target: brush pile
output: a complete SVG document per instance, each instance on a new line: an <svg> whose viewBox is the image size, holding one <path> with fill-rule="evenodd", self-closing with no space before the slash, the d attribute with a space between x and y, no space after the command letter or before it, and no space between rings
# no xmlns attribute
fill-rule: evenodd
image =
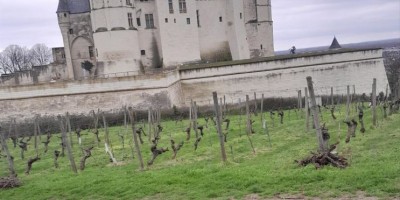
<svg viewBox="0 0 400 200"><path fill-rule="evenodd" d="M13 176L9 176L11 177L4 177L0 178L0 189L6 189L18 187L21 185L20 181L15 177Z"/></svg>
<svg viewBox="0 0 400 200"><path fill-rule="evenodd" d="M323 153L317 153L311 152L311 156L300 161L295 160L296 164L297 163L301 166L306 166L309 164L314 164L317 170L318 169L322 168L323 166L330 165L335 166L333 167L344 168L348 166L348 164L347 159L341 156L335 154L331 152L336 149L337 144L333 144L329 150Z"/></svg>

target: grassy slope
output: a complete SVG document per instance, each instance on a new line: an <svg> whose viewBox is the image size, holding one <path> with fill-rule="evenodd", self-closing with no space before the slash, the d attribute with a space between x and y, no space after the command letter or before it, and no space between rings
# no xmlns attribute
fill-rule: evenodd
<svg viewBox="0 0 400 200"><path fill-rule="evenodd" d="M23 186L19 188L0 192L0 199L164 199L202 199L209 198L226 199L230 197L239 198L254 193L267 197L279 194L303 194L307 196L333 197L354 194L358 191L364 191L368 195L382 197L400 197L400 153L399 149L400 135L400 115L393 115L387 120L379 119L379 127L372 129L369 109L365 114L367 131L363 137L360 133L348 144L343 143L347 129L342 122L340 134L338 123L332 121L327 112L323 115L331 134L331 144L341 137L341 142L338 151L350 159L351 166L343 170L331 167L315 170L314 166L299 167L294 163L294 159L301 159L309 155L309 152L316 149L315 131L307 133L305 130L304 119L298 119L292 110L289 121L289 111L285 113L285 124L280 126L275 119L275 127L271 127L271 120L267 116L272 140L272 148L269 147L267 137L263 134L258 115L255 125L257 133L251 136L256 148L256 155L253 154L246 136L239 136L245 131L244 116L240 130L238 123L239 116L231 116L231 127L227 144L228 162L224 165L220 161L218 140L213 125L207 130L198 150L193 152L193 139L184 145L183 149L178 153L177 160L171 160L171 151L159 156L153 166L149 167L143 172L138 171L138 160L127 158L124 165L111 167L103 148L95 148L92 153L93 157L87 159L87 169L75 176L70 170L67 157L59 159L60 169L53 168L52 152L58 147L59 139L53 136L49 154L43 154L41 160L34 164L30 175L23 174L26 160L22 162L19 156L19 149L12 149L19 177L23 182ZM169 147L170 134L178 142L185 139L184 127L187 122L175 126L175 122L162 122L165 129L159 147ZM121 160L123 152L121 143L117 135L118 131L124 133L124 128L114 126L111 131L113 146L117 159ZM150 158L149 146L147 140L142 147L145 162ZM94 135L90 134L83 137L84 146L93 145ZM7 172L5 159L1 159L0 168L3 175ZM77 166L81 154L76 143L74 147ZM30 146L26 157L33 155L33 145ZM130 146L126 145L125 154L131 156ZM131 130L125 135L131 144ZM204 125L204 120L200 118L200 123ZM343 118L344 108L339 119Z"/></svg>

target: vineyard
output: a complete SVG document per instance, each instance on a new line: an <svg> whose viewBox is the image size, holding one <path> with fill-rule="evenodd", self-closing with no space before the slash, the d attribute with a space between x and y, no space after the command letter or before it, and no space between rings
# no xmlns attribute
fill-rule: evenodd
<svg viewBox="0 0 400 200"><path fill-rule="evenodd" d="M38 117L28 126L20 125L14 120L1 128L2 149L0 162L1 174L0 184L3 188L0 192L0 199L257 199L270 198L283 199L287 198L301 199L310 197L329 198L400 198L400 127L399 102L392 101L387 94L378 95L373 90L370 99L365 95L350 94L350 85L346 93L323 96L316 100L312 83L305 97L298 90L298 98L286 99L264 99L264 94L254 94L254 98L244 97L231 104L226 102L225 97L214 94L214 104L208 107L199 107L193 100L188 108L175 108L168 112L153 108L143 112L128 106L122 106L119 117L111 118L99 110L91 112L86 120L81 119L80 124L68 114L53 119L54 123L46 123L45 118Z"/></svg>

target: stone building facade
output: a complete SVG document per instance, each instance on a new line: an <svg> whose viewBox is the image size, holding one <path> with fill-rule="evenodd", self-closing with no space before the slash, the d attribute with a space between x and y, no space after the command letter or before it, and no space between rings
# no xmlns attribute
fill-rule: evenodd
<svg viewBox="0 0 400 200"><path fill-rule="evenodd" d="M122 74L129 72L135 74L160 68L169 68L189 63L237 60L270 56L274 56L273 37L273 27L270 0L59 0L59 5L57 11L58 20L63 38L66 64L69 79L80 79L91 74L80 66L82 62L89 61L95 65L91 73L102 74Z"/></svg>

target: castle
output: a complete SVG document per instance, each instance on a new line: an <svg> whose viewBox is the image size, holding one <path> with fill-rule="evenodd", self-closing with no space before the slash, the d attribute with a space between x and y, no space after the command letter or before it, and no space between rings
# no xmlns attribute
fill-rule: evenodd
<svg viewBox="0 0 400 200"><path fill-rule="evenodd" d="M245 59L270 56L274 56L273 37L273 27L270 0L127 0L59 0L57 12L58 20L64 43L64 50L60 49L56 51L63 51L60 59L65 59L67 67L67 76L71 79L80 79L85 76L107 74L123 75L128 73L135 74L160 68L170 68L189 63L202 63ZM94 66L92 73L82 68L82 62L90 61Z"/></svg>
<svg viewBox="0 0 400 200"><path fill-rule="evenodd" d="M0 122L9 120L9 118L30 119L38 115L62 115L66 112L75 115L87 115L92 110L101 109L106 112L118 111L125 105L140 110L157 107L169 110L172 106L183 107L190 105L191 100L196 101L198 106L208 106L212 100L212 92L216 91L221 96L225 96L229 104L236 104L248 95L258 94L276 98L297 97L299 91L305 91L307 76L312 76L316 95L342 95L347 93L346 88L352 87L355 94L372 93L372 79L377 79L377 92L390 91L382 55L382 49L377 48L363 49L344 49L335 39L330 49L323 51L286 55L274 55L270 0L68 0L60 0L57 13L65 48L53 48L54 63L46 66L35 67L31 70L0 76Z"/></svg>

